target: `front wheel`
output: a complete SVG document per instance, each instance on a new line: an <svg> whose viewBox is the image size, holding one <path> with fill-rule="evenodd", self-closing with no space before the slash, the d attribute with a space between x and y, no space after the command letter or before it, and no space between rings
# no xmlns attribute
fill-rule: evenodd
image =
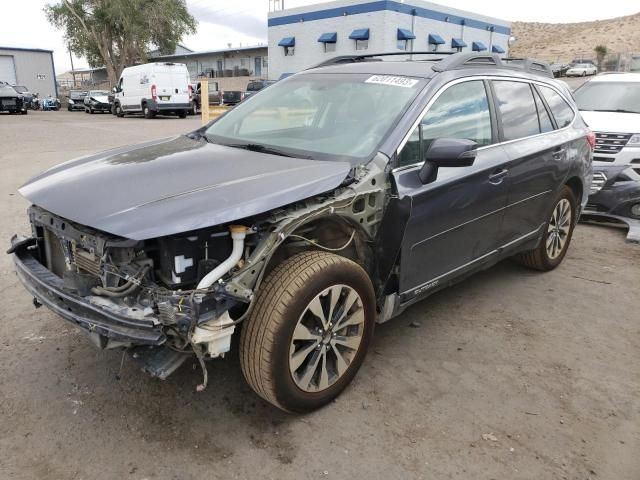
<svg viewBox="0 0 640 480"><path fill-rule="evenodd" d="M514 258L527 267L543 271L548 271L557 267L562 261L568 249L576 222L576 200L572 190L565 185L556 200L552 211L545 225L545 230L540 244L533 250L521 253Z"/></svg>
<svg viewBox="0 0 640 480"><path fill-rule="evenodd" d="M117 104L115 107L115 112L117 117L121 118L124 117L124 112L120 104Z"/></svg>
<svg viewBox="0 0 640 480"><path fill-rule="evenodd" d="M346 258L326 252L311 251L299 254L288 259L273 270L258 291L254 308L242 328L240 343L241 367L247 382L260 396L280 409L291 412L304 412L316 409L329 402L341 393L354 377L361 365L372 337L375 321L375 295L370 278L358 264Z"/></svg>

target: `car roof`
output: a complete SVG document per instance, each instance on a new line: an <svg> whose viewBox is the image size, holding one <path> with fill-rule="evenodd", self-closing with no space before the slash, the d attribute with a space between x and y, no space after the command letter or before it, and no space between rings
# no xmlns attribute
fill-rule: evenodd
<svg viewBox="0 0 640 480"><path fill-rule="evenodd" d="M442 72L435 71L432 67L437 66L439 62L431 61L397 61L386 60L384 61L371 61L337 64L313 68L298 74L315 73L324 73L337 74L341 73L381 75L391 75L406 76L430 79ZM498 68L488 65L483 67L477 66L455 69L456 77L483 76L493 76L540 81L550 84L557 85L557 81L545 75L534 74L517 69Z"/></svg>
<svg viewBox="0 0 640 480"><path fill-rule="evenodd" d="M640 83L640 73L630 73L620 72L618 73L607 73L601 74L593 78L590 82L621 82Z"/></svg>

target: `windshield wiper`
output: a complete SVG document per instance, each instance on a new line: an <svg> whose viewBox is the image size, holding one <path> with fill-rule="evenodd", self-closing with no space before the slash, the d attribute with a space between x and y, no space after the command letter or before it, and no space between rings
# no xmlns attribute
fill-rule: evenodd
<svg viewBox="0 0 640 480"><path fill-rule="evenodd" d="M623 109L597 109L595 110L591 110L589 111L602 112L621 113L631 113L636 114L640 113L640 111L636 111Z"/></svg>
<svg viewBox="0 0 640 480"><path fill-rule="evenodd" d="M261 153L277 155L286 157L297 158L302 158L309 159L312 157L305 156L293 155L289 153L283 151L276 148L271 147L261 144L251 143L243 144L223 144L222 145L234 148L244 149Z"/></svg>

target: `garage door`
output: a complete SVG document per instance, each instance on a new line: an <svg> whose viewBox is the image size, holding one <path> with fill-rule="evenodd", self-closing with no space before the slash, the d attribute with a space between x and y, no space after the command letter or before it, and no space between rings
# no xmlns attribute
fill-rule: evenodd
<svg viewBox="0 0 640 480"><path fill-rule="evenodd" d="M6 82L12 85L16 85L16 76L13 56L0 55L0 81Z"/></svg>

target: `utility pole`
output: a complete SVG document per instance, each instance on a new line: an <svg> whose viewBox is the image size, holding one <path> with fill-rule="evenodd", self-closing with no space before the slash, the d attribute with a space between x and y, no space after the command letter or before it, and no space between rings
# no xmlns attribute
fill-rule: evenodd
<svg viewBox="0 0 640 480"><path fill-rule="evenodd" d="M71 65L71 69L73 81L73 88L76 88L76 80L74 67L73 62L73 57L71 51L70 46L68 43L68 48L70 59Z"/></svg>

